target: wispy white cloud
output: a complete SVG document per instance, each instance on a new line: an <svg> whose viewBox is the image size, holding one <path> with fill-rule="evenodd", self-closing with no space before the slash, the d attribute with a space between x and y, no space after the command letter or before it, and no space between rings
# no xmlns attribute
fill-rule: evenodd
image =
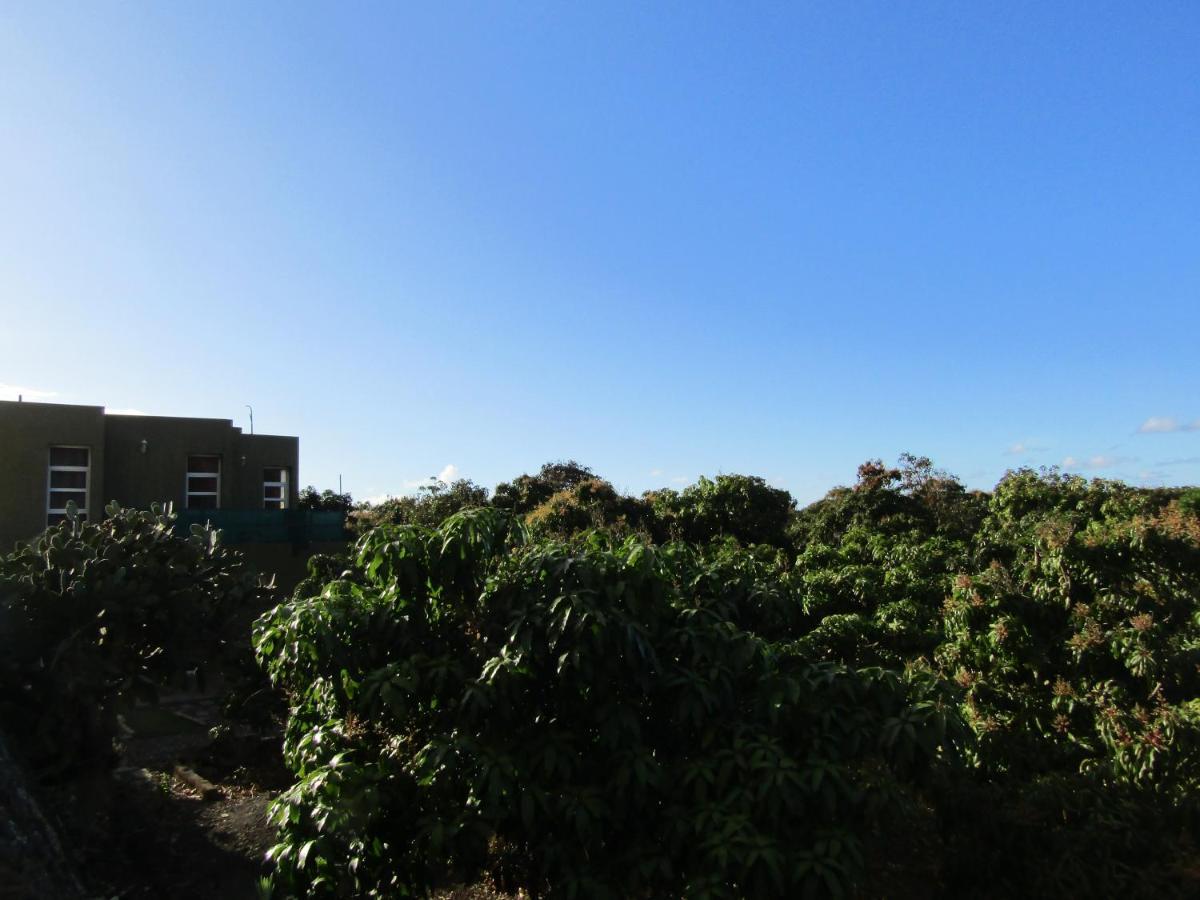
<svg viewBox="0 0 1200 900"><path fill-rule="evenodd" d="M649 477L659 480L658 484L684 485L691 483L692 479L686 476L680 475L669 475L670 470L660 467L656 467L648 471Z"/></svg>
<svg viewBox="0 0 1200 900"><path fill-rule="evenodd" d="M1004 455L1009 455L1013 456L1026 455L1033 453L1046 451L1046 447L1033 444L1032 442L1019 441L1009 446L1004 452Z"/></svg>
<svg viewBox="0 0 1200 900"><path fill-rule="evenodd" d="M1189 423L1182 423L1172 417L1150 417L1143 422L1137 431L1143 434L1185 432L1200 430L1200 420L1196 420Z"/></svg>
<svg viewBox="0 0 1200 900"><path fill-rule="evenodd" d="M51 390L0 383L0 400L7 400L16 401L19 397L27 401L36 402L48 400L60 396L59 392Z"/></svg>
<svg viewBox="0 0 1200 900"><path fill-rule="evenodd" d="M105 410L106 414L115 415L144 416L150 415L148 413L135 408L106 408Z"/></svg>
<svg viewBox="0 0 1200 900"><path fill-rule="evenodd" d="M414 490L421 487L428 486L435 481L448 484L460 478L460 472L457 466L453 464L447 464L440 472L434 475L423 478L406 480L403 483L404 488L408 490Z"/></svg>
<svg viewBox="0 0 1200 900"><path fill-rule="evenodd" d="M1066 456L1061 465L1064 470L1077 470L1092 469L1097 470L1110 469L1123 464L1136 461L1135 458L1100 454L1081 459L1073 456Z"/></svg>
<svg viewBox="0 0 1200 900"><path fill-rule="evenodd" d="M1200 464L1200 456L1191 456L1193 457L1173 458L1159 462L1155 465L1159 467L1168 467Z"/></svg>

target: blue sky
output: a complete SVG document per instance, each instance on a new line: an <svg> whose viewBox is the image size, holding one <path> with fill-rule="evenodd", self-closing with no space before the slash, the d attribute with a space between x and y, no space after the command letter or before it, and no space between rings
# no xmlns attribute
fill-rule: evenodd
<svg viewBox="0 0 1200 900"><path fill-rule="evenodd" d="M725 471L761 474L806 502L851 479L863 459L916 451L982 488L1016 465L1055 465L1144 484L1200 483L1200 6L1193 3L835 3L799 4L9 4L0 9L0 397L95 403L159 414L244 418L253 403L258 431L301 435L301 481L350 489L358 498L401 492L434 473L459 473L489 486L555 458L576 457L631 492Z"/></svg>

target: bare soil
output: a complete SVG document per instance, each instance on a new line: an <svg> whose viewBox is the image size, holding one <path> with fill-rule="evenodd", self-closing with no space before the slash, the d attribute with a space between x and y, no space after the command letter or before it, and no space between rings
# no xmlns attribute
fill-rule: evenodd
<svg viewBox="0 0 1200 900"><path fill-rule="evenodd" d="M252 900L257 897L259 880L268 872L264 858L275 837L267 818L267 806L288 782L280 757L278 740L249 734L213 743L208 729L221 721L215 698L183 697L128 716L132 731L125 740L119 769L48 791L48 797L73 851L90 895L125 900L209 900ZM218 787L213 799L202 799L201 792L174 773L182 763Z"/></svg>
<svg viewBox="0 0 1200 900"><path fill-rule="evenodd" d="M281 760L281 738L278 728L257 731L224 719L217 694L190 694L164 698L159 705L128 710L123 718L127 729L117 769L44 790L47 809L59 824L65 844L75 860L89 897L111 900L257 900L260 882L270 871L264 857L276 839L267 817L268 806L292 781ZM436 894L437 900L521 900L524 894L507 895L486 884L456 886ZM10 881L3 900L33 900L33 895ZM200 778L181 776L180 765ZM215 741L212 728L220 727Z"/></svg>

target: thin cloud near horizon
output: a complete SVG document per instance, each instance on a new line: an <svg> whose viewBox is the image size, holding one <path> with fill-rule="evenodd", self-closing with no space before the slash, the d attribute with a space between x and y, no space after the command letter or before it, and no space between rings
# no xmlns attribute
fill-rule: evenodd
<svg viewBox="0 0 1200 900"><path fill-rule="evenodd" d="M25 386L0 383L0 400L7 400L16 401L20 399L27 400L31 402L38 402L62 396L58 391L36 388Z"/></svg>
<svg viewBox="0 0 1200 900"><path fill-rule="evenodd" d="M73 395L54 390L4 383L0 383L0 400L32 402L53 402L66 405L102 406L107 414L116 415L139 416L147 416L151 414L141 409L133 407L110 407L103 404L95 404L83 402L73 399Z"/></svg>
<svg viewBox="0 0 1200 900"><path fill-rule="evenodd" d="M1189 423L1179 421L1172 417L1150 417L1143 422L1136 431L1140 434L1158 434L1196 431L1200 430L1200 418Z"/></svg>
<svg viewBox="0 0 1200 900"><path fill-rule="evenodd" d="M1003 455L1007 455L1011 456L1018 455L1025 455L1033 453L1046 451L1048 447L1036 445L1022 441L1019 441L1012 444L1005 450Z"/></svg>
<svg viewBox="0 0 1200 900"><path fill-rule="evenodd" d="M1136 458L1130 457L1098 454L1082 459L1072 456L1066 456L1061 465L1064 470L1100 469L1110 469L1127 463L1136 461Z"/></svg>

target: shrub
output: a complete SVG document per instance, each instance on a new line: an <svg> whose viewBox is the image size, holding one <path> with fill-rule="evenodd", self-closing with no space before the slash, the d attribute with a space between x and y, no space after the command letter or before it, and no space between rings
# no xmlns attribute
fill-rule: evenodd
<svg viewBox="0 0 1200 900"><path fill-rule="evenodd" d="M1194 517L1200 517L1200 488L1193 488L1182 492L1178 500L1178 505L1181 512Z"/></svg>
<svg viewBox="0 0 1200 900"><path fill-rule="evenodd" d="M195 524L186 538L174 534L174 516L157 506L150 511L122 510L113 503L102 521L86 522L73 515L0 561L0 613L3 617L3 696L5 722L22 740L27 755L44 776L63 773L76 768L102 766L111 760L118 704L136 698L152 698L163 681L187 671L201 669L219 652L222 626L237 608L261 596L258 578L243 567L239 555L223 548L216 530Z"/></svg>
<svg viewBox="0 0 1200 900"><path fill-rule="evenodd" d="M942 636L942 606L953 579L950 574L968 560L967 544L940 536L923 534L919 529L891 534L856 524L830 544L810 541L797 559L794 576L813 630L801 639L806 652L816 658L837 660L853 664L900 667L920 659L930 663Z"/></svg>
<svg viewBox="0 0 1200 900"><path fill-rule="evenodd" d="M858 469L858 479L853 488L838 487L796 515L790 529L793 541L800 550L812 542L836 545L847 532L858 527L879 534L917 536L921 539L938 536L954 541L970 541L987 512L987 495L976 491L967 491L956 478L934 468L929 458L902 454L898 468L888 468L878 459L865 461Z"/></svg>
<svg viewBox="0 0 1200 900"><path fill-rule="evenodd" d="M286 603L258 620L255 647L274 681L293 697L285 755L298 780L272 807L281 842L271 851L277 888L310 896L406 896L425 893L446 880L473 880L483 874L546 896L786 897L846 892L862 872L861 840L873 821L908 802L903 787L929 771L954 738L954 708L928 678L810 663L763 635L784 635L792 629L798 605L775 560L722 544L706 550L592 533L570 543L531 540L498 510L459 513L436 530L380 528L358 541L353 578L332 580L318 596Z"/></svg>
<svg viewBox="0 0 1200 900"><path fill-rule="evenodd" d="M641 524L645 517L645 508L639 500L619 495L609 482L598 479L588 479L559 491L526 515L525 521L536 534L566 538L582 531L604 528L625 532Z"/></svg>
<svg viewBox="0 0 1200 900"><path fill-rule="evenodd" d="M999 772L1091 771L1110 781L1189 794L1200 787L1200 621L1200 520L1181 513L1177 502L1157 510L1144 494L1119 484L1025 471L1013 474L998 485L980 542L991 563L976 575L959 575L945 613L946 642L938 651L944 671L966 688L966 713L981 738L981 762Z"/></svg>
<svg viewBox="0 0 1200 900"><path fill-rule="evenodd" d="M355 512L352 518L356 528L360 533L378 525L418 525L429 528L435 528L448 517L462 510L485 506L489 503L487 490L468 479L459 479L451 483L437 481L419 488L415 495L390 498L375 506L366 504Z"/></svg>
<svg viewBox="0 0 1200 900"><path fill-rule="evenodd" d="M990 497L960 493L943 481L932 504L922 465L890 470L875 462L863 466L857 487L837 490L799 515L794 531L803 549L788 580L803 597L807 616L792 649L813 658L936 671L963 690L962 713L974 730L966 768L949 772L925 798L936 812L943 840L940 868L945 896L1191 896L1197 892L1197 850L1189 839L1200 819L1197 790L1200 773L1200 616L1200 521L1187 513L1177 491L1149 491L1057 473L1022 470L1008 474Z"/></svg>
<svg viewBox="0 0 1200 900"><path fill-rule="evenodd" d="M1198 896L1200 858L1192 838L1196 828L1195 811L1188 812L1170 796L1115 784L1081 773L1055 773L1024 779L959 781L953 789L934 795L945 837L942 868L943 896L954 898L981 898L1051 897L1084 900L1101 897L1155 900Z"/></svg>
<svg viewBox="0 0 1200 900"><path fill-rule="evenodd" d="M573 460L545 463L536 475L523 474L511 482L501 483L496 487L492 501L493 506L519 514L530 512L550 499L554 494L571 489L584 482L597 480L598 476L589 468Z"/></svg>
<svg viewBox="0 0 1200 900"><path fill-rule="evenodd" d="M677 492L669 488L646 495L657 520L659 539L679 539L695 542L702 542L731 536L743 545L768 544L780 547L790 546L786 528L794 509L794 501L787 491L771 487L759 476L719 475L713 481L702 476L697 483Z"/></svg>
<svg viewBox="0 0 1200 900"><path fill-rule="evenodd" d="M299 493L297 508L301 510L324 511L337 511L348 512L355 506L351 493L338 493L329 489L319 492L310 484Z"/></svg>

